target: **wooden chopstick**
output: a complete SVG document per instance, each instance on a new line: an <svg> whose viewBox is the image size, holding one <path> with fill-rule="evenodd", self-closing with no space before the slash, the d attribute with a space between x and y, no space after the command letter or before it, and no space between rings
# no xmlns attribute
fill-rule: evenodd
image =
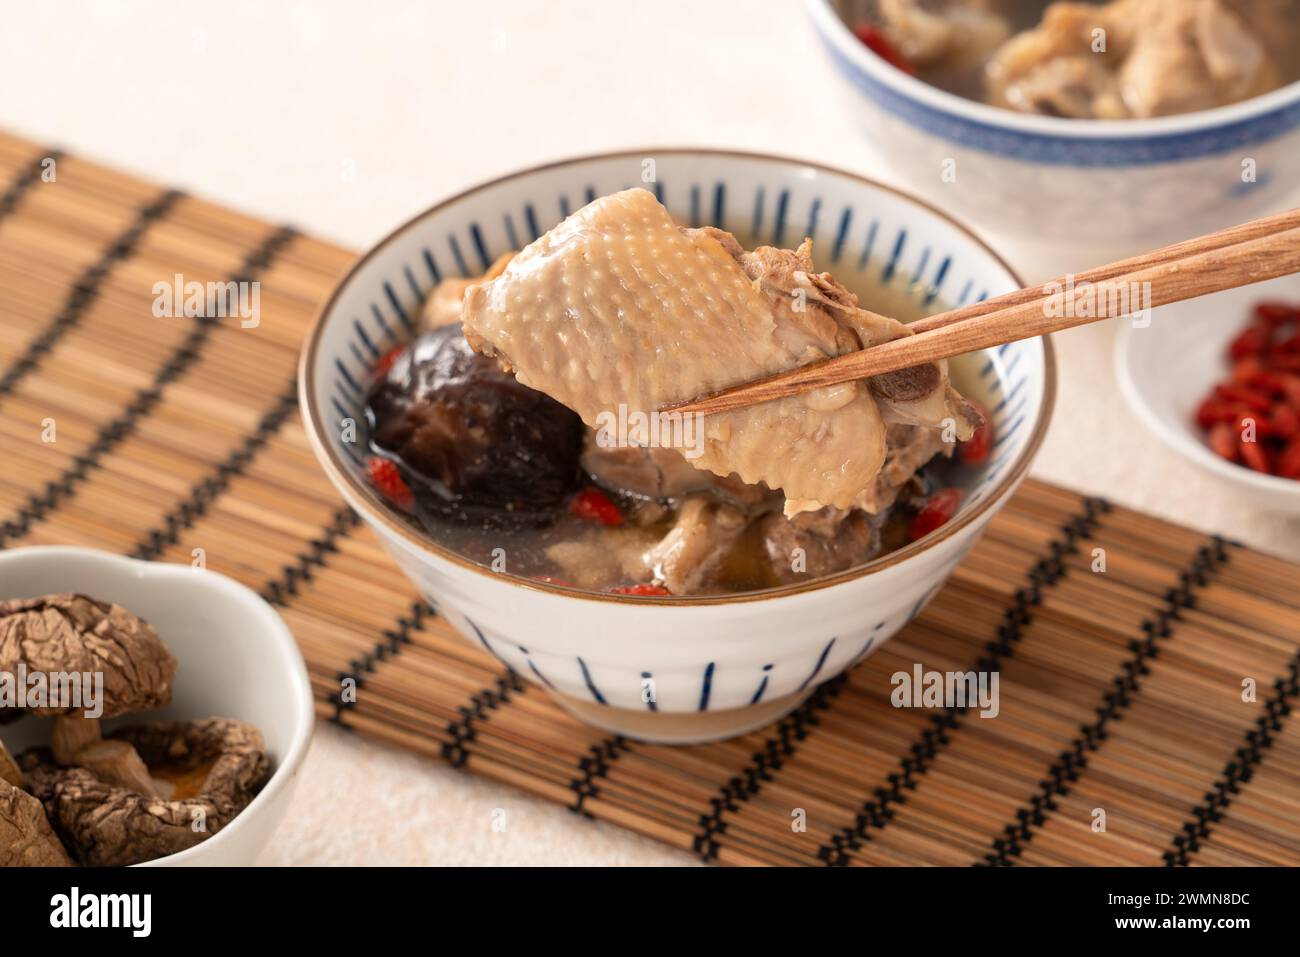
<svg viewBox="0 0 1300 957"><path fill-rule="evenodd" d="M1182 257L1232 245L1291 229L1300 227L1300 208L1298 208L1180 242L1069 276L1061 276L1040 285L1031 285L1015 291L929 316L908 324L909 328L918 333L940 328L1042 297L1042 287L1054 283L1063 287L1072 278L1076 285L1086 282L1095 283L1112 279L1123 274L1174 260Z"/></svg>
<svg viewBox="0 0 1300 957"><path fill-rule="evenodd" d="M1300 226L1296 225L1297 210L1284 214L1204 236L1075 276L1072 294L1065 290L1065 283L1028 287L998 299L1011 302L990 312L949 319L950 312L935 317L917 334L664 407L662 413L709 414L744 407L1066 329L1281 276L1300 271ZM1110 289L1139 290L1139 303L1131 308L1110 312ZM1249 238L1224 245L1223 235ZM1087 309L1090 295L1100 308ZM1082 280L1086 276L1103 276L1101 280ZM1117 305L1131 304L1129 298L1121 298Z"/></svg>

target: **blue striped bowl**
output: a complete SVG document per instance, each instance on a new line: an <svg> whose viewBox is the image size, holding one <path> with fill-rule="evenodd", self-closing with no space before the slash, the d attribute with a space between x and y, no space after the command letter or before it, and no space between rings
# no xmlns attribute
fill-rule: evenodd
<svg viewBox="0 0 1300 957"><path fill-rule="evenodd" d="M839 78L853 125L881 149L875 150L910 189L1013 241L1020 240L1056 272L1079 268L1236 224L1289 205L1300 175L1300 82L1237 104L1200 112L1143 120L1095 121L1031 115L989 106L938 89L887 64L858 41L838 12L861 6L849 0L804 0L814 28Z"/></svg>
<svg viewBox="0 0 1300 957"><path fill-rule="evenodd" d="M791 245L812 235L818 264L852 283L857 278L908 280L909 293L925 304L960 304L1022 285L1004 262L972 233L930 206L857 176L794 160L730 152L656 149L570 160L514 174L462 193L421 214L383 240L354 266L328 300L304 349L300 375L301 402L316 454L335 485L380 537L400 567L453 625L520 675L545 687L582 718L632 737L664 741L695 741L730 736L777 718L826 680L877 649L922 608L1022 478L1047 426L1055 390L1051 350L1044 340L1023 341L966 361L966 371L993 412L997 442L987 467L973 479L959 514L932 535L857 569L797 585L724 597L654 599L589 593L490 570L457 555L392 512L366 482L361 386L377 357L412 336L421 301L443 277L479 275L500 253L519 248L594 197L639 183L652 187L679 222L713 224L768 243ZM641 178L653 167L653 185Z"/></svg>

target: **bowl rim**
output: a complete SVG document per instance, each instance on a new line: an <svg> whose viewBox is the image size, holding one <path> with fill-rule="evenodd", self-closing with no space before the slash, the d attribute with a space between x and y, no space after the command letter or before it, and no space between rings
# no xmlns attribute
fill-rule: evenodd
<svg viewBox="0 0 1300 957"><path fill-rule="evenodd" d="M219 572L204 570L205 586L226 593L227 600L255 607L267 624L267 630L288 654L290 665L289 683L293 690L293 727L289 745L279 757L269 779L249 804L224 827L200 843L180 851L133 865L139 867L203 864L202 858L212 847L231 842L239 832L250 825L250 817L264 810L286 789L291 787L304 761L314 735L315 707L310 681L302 654L288 626L271 605L245 585ZM147 561L94 548L66 545L33 545L0 552L0 566L38 557L85 559L90 562L119 567L136 578L179 576L191 578L195 572L187 566L170 563Z"/></svg>
<svg viewBox="0 0 1300 957"><path fill-rule="evenodd" d="M954 118L1027 134L1084 140L1097 139L1143 139L1201 131L1263 115L1300 100L1300 79L1245 100L1205 110L1146 119L1103 120L1043 116L1021 113L975 101L941 89L890 65L859 42L833 5L833 0L805 0L805 7L823 37L854 64L894 91Z"/></svg>
<svg viewBox="0 0 1300 957"><path fill-rule="evenodd" d="M1130 367L1131 345L1135 331L1130 323L1123 323L1116 334L1112 353L1115 375L1122 395L1130 409L1135 412L1146 428L1168 448L1194 464L1230 482L1236 482L1263 493L1300 498L1300 481L1257 472L1244 466L1227 462L1212 452L1204 442L1197 441L1192 431L1181 431L1165 421L1146 397Z"/></svg>
<svg viewBox="0 0 1300 957"><path fill-rule="evenodd" d="M739 149L679 146L623 149L570 156L507 173L458 191L405 220L359 256L340 278L317 311L299 358L298 380L299 402L310 443L327 476L349 502L418 553L428 553L489 579L557 597L612 604L677 608L757 602L787 598L845 583L893 567L950 538L986 512L1022 479L1040 445L1052 418L1057 392L1055 355L1050 336L1038 337L1043 349L1044 380L1039 419L1021 451L1004 476L977 505L917 541L858 566L805 582L726 595L692 596L638 596L603 593L526 578L507 572L494 572L454 552L394 517L376 492L349 472L331 444L322 438L322 420L315 400L316 388L315 366L325 324L341 293L376 256L410 228L456 203L508 181L562 167L620 158L665 155L728 157L807 168L852 180L869 189L891 194L936 216L979 247L1023 287L1025 282L1016 270L974 230L935 205L905 191L851 171L795 157Z"/></svg>

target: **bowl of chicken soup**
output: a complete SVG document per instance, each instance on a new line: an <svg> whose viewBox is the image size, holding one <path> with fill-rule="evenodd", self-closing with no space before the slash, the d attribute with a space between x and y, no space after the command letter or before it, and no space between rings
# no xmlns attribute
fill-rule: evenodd
<svg viewBox="0 0 1300 957"><path fill-rule="evenodd" d="M361 257L326 302L302 353L299 396L314 451L335 486L379 536L396 563L461 634L589 723L644 741L693 742L734 736L780 718L825 681L876 651L925 605L1021 481L1048 425L1056 384L1050 344L1038 339L731 412L683 417L659 412L664 406L718 388L910 334L907 321L1021 287L1013 271L977 236L936 208L859 176L794 159L704 149L648 149L573 159L516 173L461 193L414 217Z"/></svg>
<svg viewBox="0 0 1300 957"><path fill-rule="evenodd" d="M1300 59L1293 54L1300 31L1299 0L1109 0L1092 4L1062 0L804 0L810 19L836 73L850 117L906 186L986 228L1006 249L1028 253L1052 271L1075 270L1225 227L1292 205L1300 165Z"/></svg>

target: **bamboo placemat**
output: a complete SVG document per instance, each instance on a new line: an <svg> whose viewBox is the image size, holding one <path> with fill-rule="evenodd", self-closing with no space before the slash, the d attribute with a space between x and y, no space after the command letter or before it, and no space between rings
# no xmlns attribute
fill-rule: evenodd
<svg viewBox="0 0 1300 957"><path fill-rule="evenodd" d="M1039 482L1028 481L920 618L858 668L822 686L802 708L772 727L725 743L677 748L643 745L586 728L451 629L392 568L377 541L336 495L315 463L296 413L295 362L315 307L352 259L351 252L0 133L0 547L78 543L156 560L190 563L200 548L207 567L245 582L280 608L308 661L321 718L492 778L726 864L1300 864L1300 723L1287 720L1300 690L1300 566ZM890 675L918 664L938 671L999 670L1002 714L992 721L958 710L896 709L889 704ZM190 280L260 279L261 325L242 330L237 320L155 319L152 286L178 273ZM356 703L337 699L346 676L360 683ZM1242 701L1245 680L1257 683L1257 699ZM56 441L42 441L52 419Z"/></svg>

